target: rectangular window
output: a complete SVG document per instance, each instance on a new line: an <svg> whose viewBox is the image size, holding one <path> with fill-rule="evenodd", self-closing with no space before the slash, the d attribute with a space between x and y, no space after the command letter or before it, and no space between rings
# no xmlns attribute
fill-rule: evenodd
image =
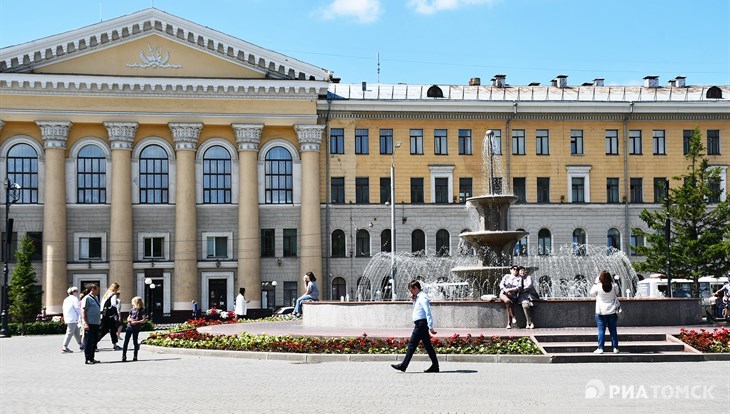
<svg viewBox="0 0 730 414"><path fill-rule="evenodd" d="M390 182L390 177L380 177L380 203L383 204L390 201L391 191L390 187L391 180Z"/></svg>
<svg viewBox="0 0 730 414"><path fill-rule="evenodd" d="M526 203L526 177L513 177L513 190L514 194L517 198L517 203Z"/></svg>
<svg viewBox="0 0 730 414"><path fill-rule="evenodd" d="M629 155L642 155L642 135L641 130L629 130Z"/></svg>
<svg viewBox="0 0 730 414"><path fill-rule="evenodd" d="M31 243L32 243L34 247L34 251L30 261L42 261L43 255L43 232L27 232L26 235Z"/></svg>
<svg viewBox="0 0 730 414"><path fill-rule="evenodd" d="M369 154L369 129L355 129L355 154Z"/></svg>
<svg viewBox="0 0 730 414"><path fill-rule="evenodd" d="M330 154L344 154L344 129L340 128L332 128L330 131Z"/></svg>
<svg viewBox="0 0 730 414"><path fill-rule="evenodd" d="M667 194L668 180L664 177L654 177L653 181L654 183L654 203L660 204L664 202L666 198Z"/></svg>
<svg viewBox="0 0 730 414"><path fill-rule="evenodd" d="M449 203L450 194L448 192L448 178L438 177L435 180L435 202L438 204L445 204Z"/></svg>
<svg viewBox="0 0 730 414"><path fill-rule="evenodd" d="M537 203L550 203L550 177L537 177Z"/></svg>
<svg viewBox="0 0 730 414"><path fill-rule="evenodd" d="M618 130L606 130L605 141L606 150L606 155L618 155Z"/></svg>
<svg viewBox="0 0 730 414"><path fill-rule="evenodd" d="M467 198L471 198L473 193L472 184L472 177L460 177L459 180L459 203L465 203Z"/></svg>
<svg viewBox="0 0 730 414"><path fill-rule="evenodd" d="M720 149L720 139L719 130L707 130L707 155L721 155Z"/></svg>
<svg viewBox="0 0 730 414"><path fill-rule="evenodd" d="M393 154L393 129L380 129L380 154Z"/></svg>
<svg viewBox="0 0 730 414"><path fill-rule="evenodd" d="M144 240L144 252L143 259L165 259L164 248L164 237L145 237Z"/></svg>
<svg viewBox="0 0 730 414"><path fill-rule="evenodd" d="M458 147L459 155L473 155L472 144L472 129L459 129L458 134L459 132L458 141Z"/></svg>
<svg viewBox="0 0 730 414"><path fill-rule="evenodd" d="M447 129L434 129L434 155L448 155L448 150Z"/></svg>
<svg viewBox="0 0 730 414"><path fill-rule="evenodd" d="M709 184L710 194L708 198L708 203L719 203L721 200L721 196L722 192L721 187L721 177L710 177Z"/></svg>
<svg viewBox="0 0 730 414"><path fill-rule="evenodd" d="M18 236L17 232L13 232L11 236L10 254L7 260L10 263L15 263L16 259L15 254L17 252ZM2 258L5 262L6 248L7 248L6 243L6 232L2 232L2 245L0 249L2 252Z"/></svg>
<svg viewBox="0 0 730 414"><path fill-rule="evenodd" d="M571 139L570 143L571 147L571 155L580 155L584 154L583 135L583 130L571 130Z"/></svg>
<svg viewBox="0 0 730 414"><path fill-rule="evenodd" d="M494 134L494 136L491 143L492 145L492 154L495 155L502 155L501 144L501 130L492 130Z"/></svg>
<svg viewBox="0 0 730 414"><path fill-rule="evenodd" d="M424 181L422 177L416 178L412 177L410 180L411 184L411 204L420 204L424 203Z"/></svg>
<svg viewBox="0 0 730 414"><path fill-rule="evenodd" d="M340 204L345 203L345 188L344 177L331 177L331 200L332 204Z"/></svg>
<svg viewBox="0 0 730 414"><path fill-rule="evenodd" d="M645 243L644 242L644 236L641 234L634 234L632 233L630 237L630 253L633 257L633 255L637 255L636 251L636 247L640 246L643 247Z"/></svg>
<svg viewBox="0 0 730 414"><path fill-rule="evenodd" d="M423 140L423 129L410 129L410 155L424 155Z"/></svg>
<svg viewBox="0 0 730 414"><path fill-rule="evenodd" d="M690 144L692 135L694 131L692 130L683 130L683 155L687 155L689 153L690 149Z"/></svg>
<svg viewBox="0 0 730 414"><path fill-rule="evenodd" d="M283 257L297 257L297 229L283 229Z"/></svg>
<svg viewBox="0 0 730 414"><path fill-rule="evenodd" d="M285 306L294 306L296 300L298 296L298 285L297 287L298 282L294 281L285 281L283 288L284 302Z"/></svg>
<svg viewBox="0 0 730 414"><path fill-rule="evenodd" d="M572 203L585 203L585 177L572 177L571 184L572 196L572 200L571 198Z"/></svg>
<svg viewBox="0 0 730 414"><path fill-rule="evenodd" d="M275 257L275 229L261 229L261 257Z"/></svg>
<svg viewBox="0 0 730 414"><path fill-rule="evenodd" d="M536 155L549 155L549 130L539 129L536 132Z"/></svg>
<svg viewBox="0 0 730 414"><path fill-rule="evenodd" d="M526 155L525 142L525 130L513 130L512 135L512 155Z"/></svg>
<svg viewBox="0 0 730 414"><path fill-rule="evenodd" d="M361 204L366 204L370 203L369 194L369 177L356 177L356 203Z"/></svg>
<svg viewBox="0 0 730 414"><path fill-rule="evenodd" d="M630 178L630 198L631 196L630 203L643 203L643 189L642 178Z"/></svg>
<svg viewBox="0 0 730 414"><path fill-rule="evenodd" d="M619 192L619 178L613 178L609 177L611 178L606 178L607 198L606 203L620 203Z"/></svg>
<svg viewBox="0 0 730 414"><path fill-rule="evenodd" d="M665 130L653 130L653 155L666 155L666 151Z"/></svg>
<svg viewBox="0 0 730 414"><path fill-rule="evenodd" d="M89 237L87 238L79 238L79 260L102 260L102 237Z"/></svg>
<svg viewBox="0 0 730 414"><path fill-rule="evenodd" d="M228 258L228 237L207 237L207 258Z"/></svg>

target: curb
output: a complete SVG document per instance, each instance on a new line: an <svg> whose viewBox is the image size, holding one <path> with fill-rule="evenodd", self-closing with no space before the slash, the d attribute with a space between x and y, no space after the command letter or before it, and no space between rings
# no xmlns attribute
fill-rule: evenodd
<svg viewBox="0 0 730 414"><path fill-rule="evenodd" d="M140 345L150 351L161 354L173 354L197 356L222 357L242 359L287 361L303 363L344 362L393 362L402 360L403 354L314 354L271 352L212 350L183 348L171 348L148 345ZM458 354L438 354L439 360L448 362L497 363L552 363L552 357L545 355L480 355ZM429 361L428 355L422 354L417 354L413 356L412 361Z"/></svg>

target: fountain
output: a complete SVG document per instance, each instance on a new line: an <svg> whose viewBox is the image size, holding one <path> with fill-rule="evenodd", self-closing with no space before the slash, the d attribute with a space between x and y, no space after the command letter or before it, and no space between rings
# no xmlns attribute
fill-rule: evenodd
<svg viewBox="0 0 730 414"><path fill-rule="evenodd" d="M519 198L502 192L501 162L496 162L492 130L487 132L484 139L482 171L483 195L467 198L467 214L474 229L460 234L463 243L454 255L396 253L380 253L374 256L366 268L357 290L357 302L312 304L305 312L304 325L309 326L368 326L377 327L410 326L409 312L403 309L396 311L392 307L410 306L410 302L396 302L391 289L394 283L397 288L396 298L408 298L406 287L411 280L419 280L432 299L435 316L442 326L472 328L503 327L506 319L503 303L482 301L478 298L493 298L499 295L499 282L513 264L525 266L531 274L543 301L537 302L533 316L537 327L593 326L594 301L590 299L589 290L598 274L604 269L613 274L626 297L634 296L638 279L629 260L623 252L601 246L579 245L566 246L541 254L514 255L516 244L530 233L524 231L508 229L508 209ZM622 317L622 324L645 325L687 324L699 322L699 312L694 312L694 302L651 304L651 308L637 299L623 307L629 317ZM646 311L660 316L650 321L641 315ZM519 325L524 323L522 312L516 312ZM324 310L329 306L338 306L336 311Z"/></svg>

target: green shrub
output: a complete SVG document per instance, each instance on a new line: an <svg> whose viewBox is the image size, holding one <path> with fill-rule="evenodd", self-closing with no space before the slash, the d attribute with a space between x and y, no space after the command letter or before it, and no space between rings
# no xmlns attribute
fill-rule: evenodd
<svg viewBox="0 0 730 414"><path fill-rule="evenodd" d="M62 322L30 322L25 324L25 335L47 335L64 334L66 331L66 324ZM9 323L8 325L11 335L21 335L21 323Z"/></svg>

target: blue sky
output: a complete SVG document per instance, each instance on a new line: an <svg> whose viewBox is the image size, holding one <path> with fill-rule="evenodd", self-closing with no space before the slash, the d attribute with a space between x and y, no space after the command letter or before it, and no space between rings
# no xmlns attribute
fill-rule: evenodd
<svg viewBox="0 0 730 414"><path fill-rule="evenodd" d="M639 85L645 75L659 75L661 85L679 75L687 76L687 84L730 85L730 0L609 0L204 0L0 0L0 48L71 30L154 6L159 9L258 45L333 71L345 83L374 82L378 80L376 56L380 53L380 79L381 83L466 84L471 77L481 77L484 84L496 73L506 74L508 83L518 86L540 81L545 86L558 74L566 74L571 85L605 77L607 85Z"/></svg>

